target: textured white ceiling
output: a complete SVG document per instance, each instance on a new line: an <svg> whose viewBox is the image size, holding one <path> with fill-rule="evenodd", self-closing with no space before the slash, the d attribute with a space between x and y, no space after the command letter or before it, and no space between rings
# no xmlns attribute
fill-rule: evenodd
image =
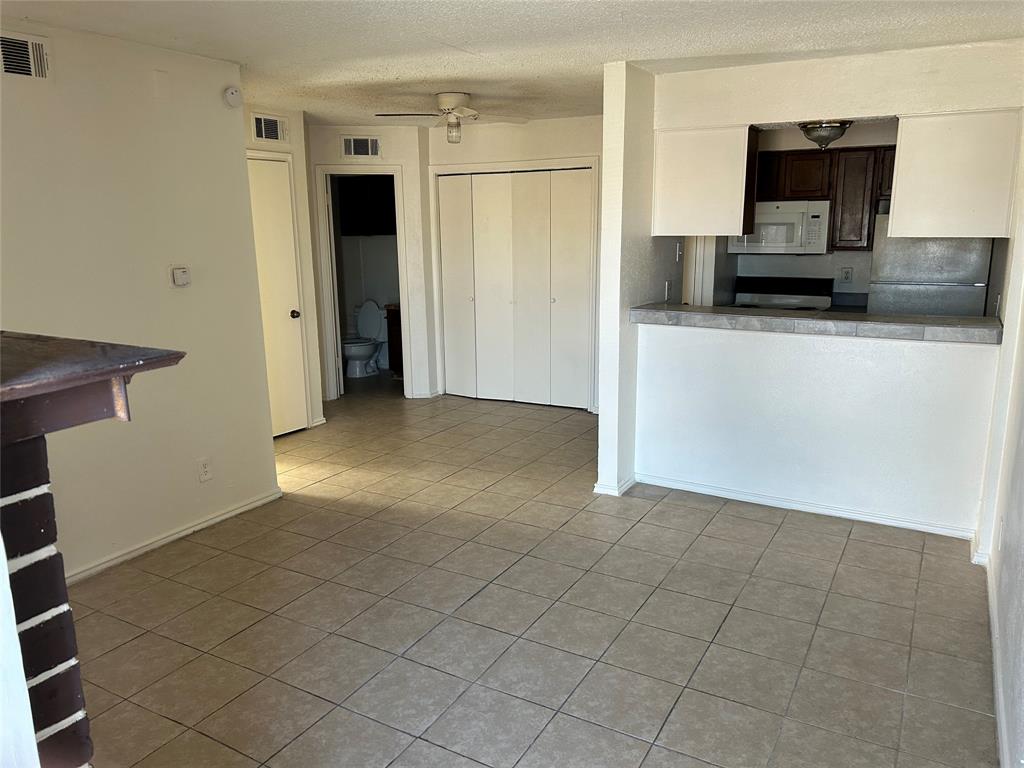
<svg viewBox="0 0 1024 768"><path fill-rule="evenodd" d="M380 0L239 2L176 0L122 1L6 0L3 16L92 32L241 63L245 96L250 102L285 109L305 110L313 123L374 124L373 112L432 111L434 91L463 90L473 93L473 106L484 113L518 115L528 118L576 116L601 113L602 63L617 60L642 61L651 71L674 71L1024 36L1024 3L976 1L759 0L720 0L708 2L588 0Z"/></svg>

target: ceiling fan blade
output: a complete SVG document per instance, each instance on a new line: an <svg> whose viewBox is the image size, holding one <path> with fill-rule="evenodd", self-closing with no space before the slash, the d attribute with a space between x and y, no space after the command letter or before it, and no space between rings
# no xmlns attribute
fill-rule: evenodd
<svg viewBox="0 0 1024 768"><path fill-rule="evenodd" d="M479 116L479 112L468 107L456 107L451 110L451 113L456 115L464 119L475 119Z"/></svg>
<svg viewBox="0 0 1024 768"><path fill-rule="evenodd" d="M435 117L439 116L439 113L434 112L430 113L375 113L374 117Z"/></svg>

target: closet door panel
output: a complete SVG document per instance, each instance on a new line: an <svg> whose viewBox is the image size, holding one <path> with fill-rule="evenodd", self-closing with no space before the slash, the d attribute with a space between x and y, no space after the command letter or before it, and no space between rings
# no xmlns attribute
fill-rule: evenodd
<svg viewBox="0 0 1024 768"><path fill-rule="evenodd" d="M476 332L475 328L472 184L470 176L439 176L438 181L439 238L440 242L445 376L445 390L449 393L472 397L477 397L476 356Z"/></svg>
<svg viewBox="0 0 1024 768"><path fill-rule="evenodd" d="M512 223L512 192L511 173L495 174L481 174L472 176L474 274L475 286L477 397L513 400L513 330Z"/></svg>
<svg viewBox="0 0 1024 768"><path fill-rule="evenodd" d="M593 170L586 169L551 172L551 203L550 268L551 290L551 404L583 408L589 407L592 372L593 271L594 203Z"/></svg>
<svg viewBox="0 0 1024 768"><path fill-rule="evenodd" d="M551 401L550 311L550 238L551 228L550 187L551 171L512 174L512 245L514 288L514 400L545 404Z"/></svg>

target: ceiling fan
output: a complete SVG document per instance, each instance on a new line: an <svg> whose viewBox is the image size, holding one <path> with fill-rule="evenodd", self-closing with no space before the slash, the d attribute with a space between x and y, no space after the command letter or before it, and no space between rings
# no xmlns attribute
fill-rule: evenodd
<svg viewBox="0 0 1024 768"><path fill-rule="evenodd" d="M461 128L463 120L476 120L481 116L478 111L469 107L470 94L465 92L441 92L436 94L438 107L436 112L426 113L377 113L374 117L437 117L441 118L437 125L445 125L447 129L447 142L456 144L461 142ZM520 118L502 117L502 121L517 122L526 122Z"/></svg>

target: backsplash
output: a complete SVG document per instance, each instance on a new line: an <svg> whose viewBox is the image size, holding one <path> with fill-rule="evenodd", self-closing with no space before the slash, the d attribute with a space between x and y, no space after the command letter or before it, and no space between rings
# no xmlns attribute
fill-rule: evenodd
<svg viewBox="0 0 1024 768"><path fill-rule="evenodd" d="M839 293L867 293L871 270L872 253L868 251L840 251L819 255L739 254L737 275L748 276L807 277L834 279L834 292ZM852 281L842 282L844 268L852 268Z"/></svg>

